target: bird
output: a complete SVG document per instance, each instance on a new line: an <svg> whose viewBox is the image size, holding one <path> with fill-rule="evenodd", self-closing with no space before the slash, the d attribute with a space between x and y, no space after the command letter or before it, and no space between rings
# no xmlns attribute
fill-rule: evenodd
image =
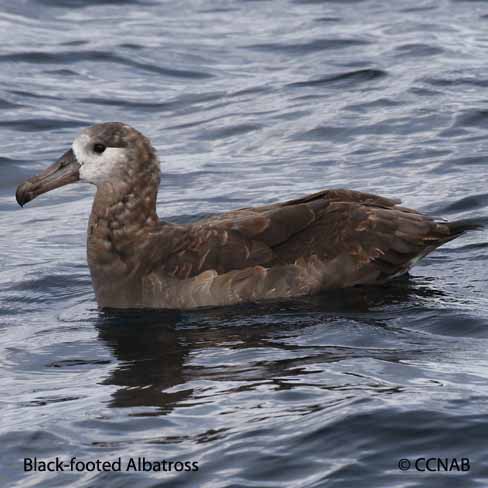
<svg viewBox="0 0 488 488"><path fill-rule="evenodd" d="M440 221L400 205L400 200L347 189L328 189L284 202L229 211L186 224L171 223L160 220L155 206L160 183L160 164L156 151L148 138L131 126L118 122L106 122L84 128L74 140L70 149L42 173L27 180L17 187L16 199L21 207L44 192L79 181L96 185L96 192L87 229L87 259L98 306L102 309L174 309L181 310L285 299L319 293L329 289L340 289L366 285L383 285L405 273L422 258L438 247L480 226L470 221Z"/></svg>

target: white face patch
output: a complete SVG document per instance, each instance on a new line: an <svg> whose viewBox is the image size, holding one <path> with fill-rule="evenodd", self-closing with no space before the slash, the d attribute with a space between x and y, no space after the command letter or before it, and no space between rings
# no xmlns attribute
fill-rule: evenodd
<svg viewBox="0 0 488 488"><path fill-rule="evenodd" d="M88 134L81 133L74 141L72 147L73 151L80 166L79 173L81 181L85 181L97 185L109 180L116 174L119 167L126 165L128 159L125 148L108 147L100 154L96 153L93 148L93 142Z"/></svg>

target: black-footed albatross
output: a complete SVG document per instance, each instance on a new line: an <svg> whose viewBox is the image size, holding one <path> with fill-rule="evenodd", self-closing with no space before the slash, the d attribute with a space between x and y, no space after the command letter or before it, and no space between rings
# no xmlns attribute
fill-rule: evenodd
<svg viewBox="0 0 488 488"><path fill-rule="evenodd" d="M204 306L217 306L313 294L326 289L350 287L365 284L381 284L407 272L416 262L439 246L479 226L464 222L438 222L411 209L398 206L399 200L343 189L326 190L287 202L232 211L185 225L161 222L156 212L156 199L160 181L160 163L149 140L138 131L122 123L103 123L84 129L63 156L39 175L31 178L17 188L16 199L21 206L43 193L79 180L95 184L97 188L88 228L87 249L88 261L98 304L101 308L155 308L188 309Z"/></svg>

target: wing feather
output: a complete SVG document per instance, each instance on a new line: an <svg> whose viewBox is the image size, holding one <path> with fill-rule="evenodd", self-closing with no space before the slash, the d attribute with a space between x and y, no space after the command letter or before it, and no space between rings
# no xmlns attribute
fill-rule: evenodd
<svg viewBox="0 0 488 488"><path fill-rule="evenodd" d="M209 270L214 271L219 275L233 271L250 268L249 275L262 276L262 269L290 265L310 270L315 280L320 272L334 275L329 280L324 276L323 287L341 285L383 281L406 271L416 260L451 238L448 225L437 222L413 210L398 206L399 200L348 190L327 190L301 198L282 203L252 208L245 208L202 220L186 226L172 226L173 238L168 240L168 229L162 232L160 239L166 238L166 245L157 257L162 272L177 278L189 278ZM251 281L246 273L231 273L227 279L215 280L225 288L243 290ZM270 272L266 278L267 282L275 275Z"/></svg>

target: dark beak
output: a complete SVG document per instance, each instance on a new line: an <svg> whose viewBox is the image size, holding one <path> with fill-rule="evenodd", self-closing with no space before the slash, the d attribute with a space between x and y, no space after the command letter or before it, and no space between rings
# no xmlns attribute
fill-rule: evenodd
<svg viewBox="0 0 488 488"><path fill-rule="evenodd" d="M16 195L16 199L19 205L23 206L27 203L35 198L39 195L59 187L75 182L79 180L79 170L80 166L71 148L60 158L53 164L40 174L29 179L17 187Z"/></svg>

